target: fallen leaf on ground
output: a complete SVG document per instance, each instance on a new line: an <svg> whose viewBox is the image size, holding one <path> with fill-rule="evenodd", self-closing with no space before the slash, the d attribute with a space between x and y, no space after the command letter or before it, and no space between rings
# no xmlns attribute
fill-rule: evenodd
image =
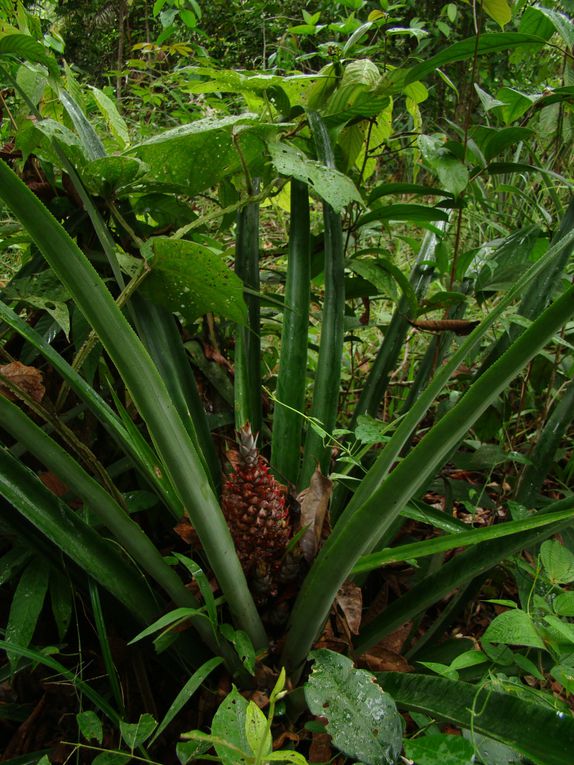
<svg viewBox="0 0 574 765"><path fill-rule="evenodd" d="M43 384L43 376L40 370L33 367L27 366L18 361L4 365L0 365L0 394L13 401L18 397L8 389L8 386L2 384L2 378L4 378L27 394L37 402L41 402L45 394L45 388Z"/></svg>

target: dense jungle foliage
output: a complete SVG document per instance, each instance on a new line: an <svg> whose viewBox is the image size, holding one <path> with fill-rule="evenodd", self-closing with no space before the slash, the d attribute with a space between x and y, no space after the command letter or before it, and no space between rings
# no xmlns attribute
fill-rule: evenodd
<svg viewBox="0 0 574 765"><path fill-rule="evenodd" d="M15 765L221 762L225 765L262 765L270 762L387 765L572 765L574 748L574 448L574 212L572 163L574 131L574 2L487 0L460 2L173 0L0 0L0 761Z"/></svg>

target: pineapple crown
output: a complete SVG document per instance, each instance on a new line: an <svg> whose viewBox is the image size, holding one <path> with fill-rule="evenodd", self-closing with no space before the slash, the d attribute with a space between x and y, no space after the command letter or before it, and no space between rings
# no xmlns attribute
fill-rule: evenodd
<svg viewBox="0 0 574 765"><path fill-rule="evenodd" d="M252 467L256 465L259 458L259 453L257 447L257 442L258 434L253 435L250 424L251 423L247 422L237 432L237 437L239 445L239 454L241 463L249 467Z"/></svg>

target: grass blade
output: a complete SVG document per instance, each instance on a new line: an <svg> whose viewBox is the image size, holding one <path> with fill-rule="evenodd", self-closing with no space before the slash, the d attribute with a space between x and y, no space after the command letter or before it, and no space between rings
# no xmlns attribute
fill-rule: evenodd
<svg viewBox="0 0 574 765"><path fill-rule="evenodd" d="M221 657L214 657L205 663L189 678L170 706L164 718L159 725L149 743L150 747L175 717L181 710L213 670L220 666L222 662Z"/></svg>

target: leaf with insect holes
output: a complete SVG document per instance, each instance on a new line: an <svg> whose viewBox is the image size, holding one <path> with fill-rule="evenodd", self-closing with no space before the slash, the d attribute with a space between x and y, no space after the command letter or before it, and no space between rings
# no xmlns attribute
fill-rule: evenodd
<svg viewBox="0 0 574 765"><path fill-rule="evenodd" d="M311 652L311 657L314 661L312 672L305 686L305 697L310 710L315 715L328 718L327 730L336 746L347 755L370 765L392 765L398 761L402 746L402 729L401 718L392 699L377 683L373 675L366 671L355 669L351 660L341 655L325 649Z"/></svg>
<svg viewBox="0 0 574 765"><path fill-rule="evenodd" d="M225 262L223 255L195 242L171 239L166 237L158 237L150 240L150 249L153 254L151 265L151 273L144 282L142 290L151 301L180 314L191 323L204 314L211 312L241 324L245 322L247 309L243 297L243 285L241 281Z"/></svg>
<svg viewBox="0 0 574 765"><path fill-rule="evenodd" d="M310 159L295 147L281 142L269 142L268 147L274 167L281 174L295 178L300 181L308 184L320 197L332 207L335 212L341 212L346 205L354 201L362 205L361 195L350 178L335 169L329 168L318 162Z"/></svg>
<svg viewBox="0 0 574 765"><path fill-rule="evenodd" d="M241 751L247 753L251 751L246 732L246 719L248 703L246 699L239 694L238 690L234 687L216 711L212 721L212 735L235 747ZM215 749L223 765L235 765L239 763L243 763L244 759L239 753L226 747L215 744Z"/></svg>
<svg viewBox="0 0 574 765"><path fill-rule="evenodd" d="M474 761L474 748L472 744L460 736L439 734L426 735L416 739L412 739L405 742L405 754L418 765L471 765Z"/></svg>
<svg viewBox="0 0 574 765"><path fill-rule="evenodd" d="M150 713L142 713L137 723L128 723L124 721L120 721L120 730L122 738L131 751L147 740L151 735L157 726L157 722Z"/></svg>
<svg viewBox="0 0 574 765"><path fill-rule="evenodd" d="M252 750L256 754L260 752L264 757L272 751L272 739L265 714L261 710L253 701L249 701L246 711L245 726L245 731L247 740Z"/></svg>
<svg viewBox="0 0 574 765"><path fill-rule="evenodd" d="M94 711L88 710L76 714L76 720L79 729L83 737L88 741L96 740L98 744L101 744L103 740L103 726L101 721Z"/></svg>

